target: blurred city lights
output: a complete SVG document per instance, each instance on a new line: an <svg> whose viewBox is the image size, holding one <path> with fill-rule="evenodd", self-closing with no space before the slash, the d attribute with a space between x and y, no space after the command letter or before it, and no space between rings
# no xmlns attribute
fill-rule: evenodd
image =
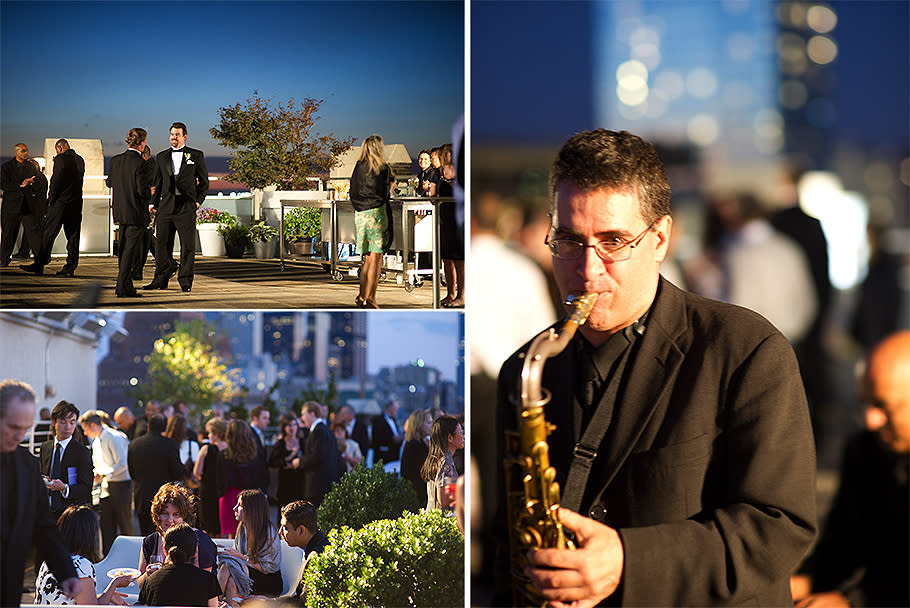
<svg viewBox="0 0 910 608"><path fill-rule="evenodd" d="M700 67L692 70L686 78L686 88L690 95L698 99L706 99L710 98L716 93L718 86L718 80L716 75L713 70L704 67Z"/></svg>
<svg viewBox="0 0 910 608"><path fill-rule="evenodd" d="M720 134L720 128L718 122L713 116L705 114L700 114L693 117L689 122L687 126L687 136L692 143L699 146L708 146L716 142Z"/></svg>
<svg viewBox="0 0 910 608"><path fill-rule="evenodd" d="M837 23L837 15L829 8L824 6L818 5L812 7L807 11L806 18L808 26L817 32L822 34L827 33L834 29Z"/></svg>
<svg viewBox="0 0 910 608"><path fill-rule="evenodd" d="M819 35L811 37L806 46L806 51L809 58L814 62L820 65L824 65L832 62L836 58L838 50L836 45L833 40L825 36Z"/></svg>
<svg viewBox="0 0 910 608"><path fill-rule="evenodd" d="M137 386L139 381L138 380L136 377L131 377L129 381L130 386Z"/></svg>

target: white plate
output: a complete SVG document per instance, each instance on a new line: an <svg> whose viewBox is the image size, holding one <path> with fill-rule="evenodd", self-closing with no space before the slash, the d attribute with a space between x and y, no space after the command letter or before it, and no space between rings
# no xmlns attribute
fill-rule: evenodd
<svg viewBox="0 0 910 608"><path fill-rule="evenodd" d="M113 579L122 576L130 575L134 580L139 577L141 573L138 569L132 568L113 568L106 573L109 578Z"/></svg>

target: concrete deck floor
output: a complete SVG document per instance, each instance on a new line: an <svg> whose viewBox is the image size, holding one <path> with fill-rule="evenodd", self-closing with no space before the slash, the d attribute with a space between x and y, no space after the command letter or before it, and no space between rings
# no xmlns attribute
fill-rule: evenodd
<svg viewBox="0 0 910 608"><path fill-rule="evenodd" d="M144 281L133 281L143 297L135 298L116 298L115 293L117 259L110 256L81 256L74 278L57 277L54 273L62 267L63 259L55 257L39 277L19 269L26 260L13 260L9 267L0 269L0 309L107 308L133 310L162 308L195 309L333 309L354 308L354 299L358 295L359 285L357 276L347 276L341 281L336 281L317 263L286 259L285 270L281 271L278 259L262 260L249 257L238 259L196 256L193 289L188 294L181 291L174 276L167 290L142 291L141 286L150 282L154 272L154 260L150 257L144 268ZM399 309L433 308L433 284L428 275L422 285L409 292L396 283L396 273L388 271L386 280L380 281L376 299L382 308Z"/></svg>

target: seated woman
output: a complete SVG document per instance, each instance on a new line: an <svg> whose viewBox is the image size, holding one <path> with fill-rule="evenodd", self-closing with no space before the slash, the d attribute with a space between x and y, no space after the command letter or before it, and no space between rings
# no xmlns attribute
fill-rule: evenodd
<svg viewBox="0 0 910 608"><path fill-rule="evenodd" d="M73 506L67 508L61 515L57 522L61 537L70 552L79 580L78 590L74 599L67 598L55 577L44 562L40 566L36 580L35 604L70 605L74 604L85 605L126 605L122 595L115 589L130 585L131 576L127 575L112 579L104 592L100 595L96 595L96 585L94 565L99 559L97 552L98 541L97 537L98 519L94 511L87 505Z"/></svg>
<svg viewBox="0 0 910 608"><path fill-rule="evenodd" d="M283 585L280 569L281 548L278 530L269 520L269 506L267 497L259 490L244 490L238 497L234 510L235 517L239 523L234 541L234 548L224 549L224 555L234 559L223 560L218 577L227 598L257 596L279 597Z"/></svg>
<svg viewBox="0 0 910 608"><path fill-rule="evenodd" d="M163 566L150 574L139 594L138 604L153 606L218 606L221 590L216 576L193 565L197 551L197 531L185 523L179 523L169 528L164 535L163 542L167 560Z"/></svg>
<svg viewBox="0 0 910 608"><path fill-rule="evenodd" d="M144 538L141 547L138 569L142 573L137 582L142 587L148 575L164 563L167 556L162 538L170 528L181 523L186 523L191 526L195 525L196 517L195 498L186 488L173 484L164 484L157 492L152 502L151 513L157 531ZM206 571L212 572L216 562L217 550L211 538L203 532L196 528L198 550L194 552L191 564Z"/></svg>
<svg viewBox="0 0 910 608"><path fill-rule="evenodd" d="M430 434L430 442L428 455L421 470L421 475L426 483L427 491L427 509L454 510L454 498L445 490L448 483L454 485L458 475L453 457L455 450L464 448L465 442L463 428L456 418L452 416L442 416L433 423Z"/></svg>

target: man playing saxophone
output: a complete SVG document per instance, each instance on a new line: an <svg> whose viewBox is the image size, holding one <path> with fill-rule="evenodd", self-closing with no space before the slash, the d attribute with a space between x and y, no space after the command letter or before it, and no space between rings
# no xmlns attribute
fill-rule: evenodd
<svg viewBox="0 0 910 608"><path fill-rule="evenodd" d="M659 264L667 253L671 224L669 183L653 145L632 134L599 130L575 135L563 145L551 170L552 225L546 240L552 252L554 275L563 297L597 294L592 311L564 349L548 360L539 381L552 398L545 408L546 421L555 426L548 438L549 455L561 493L559 520L574 539L575 549L543 548L526 551L522 571L542 600L554 606L637 605L651 606L790 605L789 576L816 536L815 455L808 409L796 359L788 342L770 323L750 311L683 292L659 276ZM525 347L506 361L500 374L498 420L500 430L516 429ZM497 529L508 529L504 495ZM510 605L513 600L502 584L497 602Z"/></svg>

